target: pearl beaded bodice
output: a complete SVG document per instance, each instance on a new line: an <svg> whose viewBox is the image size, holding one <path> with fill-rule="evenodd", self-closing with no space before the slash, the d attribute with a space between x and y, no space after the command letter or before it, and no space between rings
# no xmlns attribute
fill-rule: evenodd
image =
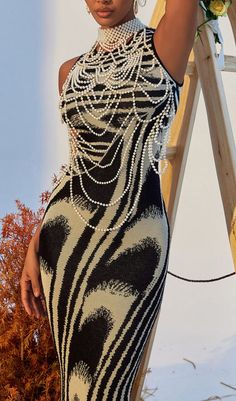
<svg viewBox="0 0 236 401"><path fill-rule="evenodd" d="M84 222L93 228L102 231L108 231L121 227L134 210L139 198L145 176L151 167L159 175L163 174L167 167L166 150L171 123L176 113L179 99L179 86L163 66L156 54L153 42L154 29L145 26L134 34L130 41L111 51L96 50L96 44L86 53L81 56L72 68L63 86L63 90L60 99L60 106L62 121L66 123L68 128L70 151L70 161L65 173L69 172L71 179L70 189L71 201L75 209ZM138 174L139 180L136 197L127 214L119 226L107 228L101 228L88 224L77 207L73 199L73 176L79 177L80 186L83 194L95 207L106 207L118 205L124 196L128 195ZM92 197L89 190L93 185L105 192L109 185L113 185L115 195L107 202ZM158 161L163 159L165 163L164 169L159 171ZM85 189L84 181L85 175L87 185ZM120 192L116 190L118 181Z"/></svg>

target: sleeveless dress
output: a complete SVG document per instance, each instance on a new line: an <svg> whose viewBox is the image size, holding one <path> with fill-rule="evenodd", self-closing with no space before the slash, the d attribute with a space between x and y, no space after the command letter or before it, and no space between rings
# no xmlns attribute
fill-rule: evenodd
<svg viewBox="0 0 236 401"><path fill-rule="evenodd" d="M134 38L126 46L130 51L129 61L120 48L102 52L108 66L116 60L118 73L126 75L122 89L113 87L111 78L105 82L97 82L93 67L89 73L83 75L96 95L91 105L85 94L78 100L74 95L73 87L79 70L89 53L82 54L72 68L63 87L60 103L62 121L68 125L69 133L72 124L80 135L76 145L69 134L69 140L72 144L74 158L79 163L80 173L74 166L67 169L63 177L52 191L43 217L39 240L39 256L41 276L51 330L60 365L61 383L61 401L130 401L132 385L142 358L144 348L161 307L167 271L170 242L170 229L160 184L158 161L164 155L165 145L159 140L167 135L179 103L180 84L166 70L155 49L153 39L154 28L146 26L135 33ZM96 60L97 52L94 48L90 55ZM73 189L73 203L70 195ZM71 185L71 170L73 174Z"/></svg>

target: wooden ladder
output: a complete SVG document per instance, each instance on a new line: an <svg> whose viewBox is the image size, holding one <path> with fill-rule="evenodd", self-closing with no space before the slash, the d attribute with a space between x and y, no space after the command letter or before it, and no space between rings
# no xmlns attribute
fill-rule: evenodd
<svg viewBox="0 0 236 401"><path fill-rule="evenodd" d="M188 153L201 89L202 89L206 107L212 146L215 164L224 211L230 245L234 264L236 269L236 155L235 144L221 74L217 62L218 57L213 33L210 27L206 24L201 27L201 37L194 44L188 62L184 84L181 89L180 104L175 118L171 127L170 138L167 149L168 167L162 178L162 189L170 225L171 237L173 231L181 190ZM140 401L143 386L158 322L159 314L156 318L143 352L139 368L131 391L131 401ZM156 28L165 11L165 0L158 0L151 19L150 26ZM234 0L228 10L228 15L236 43L236 4ZM236 57L226 55L224 71L231 72L236 72ZM197 15L198 25L205 21L204 10L199 6Z"/></svg>

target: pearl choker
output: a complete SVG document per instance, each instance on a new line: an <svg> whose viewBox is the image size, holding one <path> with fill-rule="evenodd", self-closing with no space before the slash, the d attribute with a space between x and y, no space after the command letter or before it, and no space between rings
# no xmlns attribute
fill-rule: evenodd
<svg viewBox="0 0 236 401"><path fill-rule="evenodd" d="M112 50L116 48L126 41L131 35L131 34L140 30L145 27L145 23L144 25L136 16L135 18L117 26L112 27L110 28L106 28L104 29L100 27L98 28L98 32L97 41L101 47L105 50L111 51Z"/></svg>

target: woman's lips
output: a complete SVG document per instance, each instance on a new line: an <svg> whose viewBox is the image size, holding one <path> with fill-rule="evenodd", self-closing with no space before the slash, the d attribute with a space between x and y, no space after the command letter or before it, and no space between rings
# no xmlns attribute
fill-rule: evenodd
<svg viewBox="0 0 236 401"><path fill-rule="evenodd" d="M109 15L113 12L111 11L98 11L96 12L99 17L106 17L111 16Z"/></svg>

